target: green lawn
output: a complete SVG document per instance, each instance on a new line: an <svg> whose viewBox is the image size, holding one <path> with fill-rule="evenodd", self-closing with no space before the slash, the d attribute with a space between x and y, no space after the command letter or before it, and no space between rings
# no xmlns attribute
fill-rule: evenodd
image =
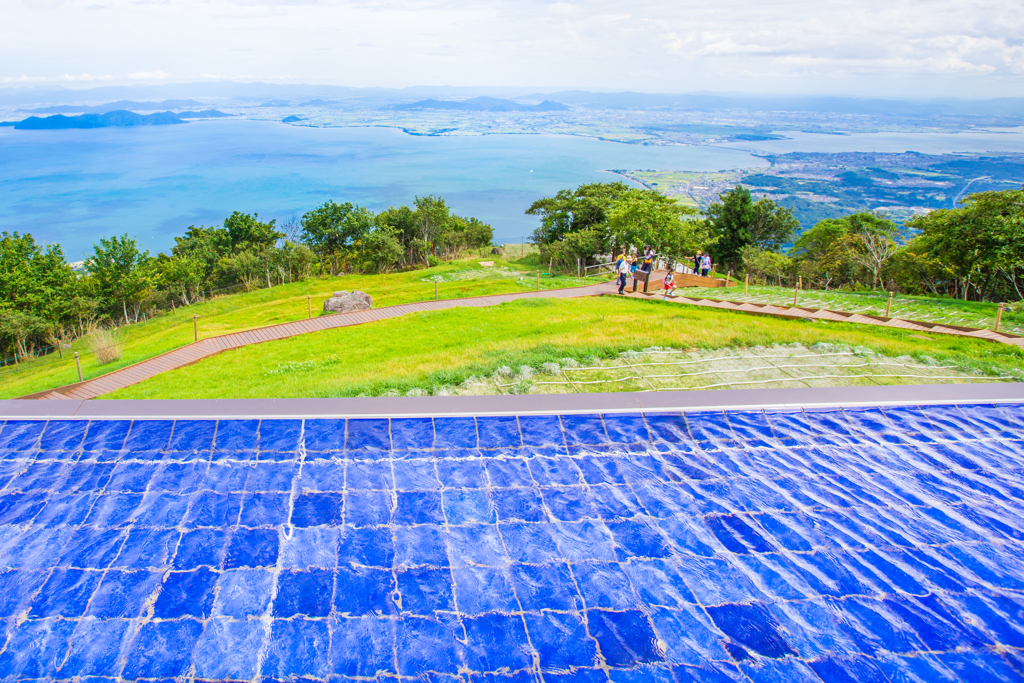
<svg viewBox="0 0 1024 683"><path fill-rule="evenodd" d="M123 328L125 344L121 361L99 366L83 341L75 342L71 351L65 351L63 361L55 354L28 360L18 368L11 366L0 369L0 398L13 398L76 382L77 376L72 351L80 352L84 379L90 379L193 342L193 314L198 315L200 338L307 318L307 295L312 297L313 315L319 315L324 301L335 291L357 289L370 293L377 307L434 299L434 277L438 277L439 298L461 298L536 289L536 255L527 250L526 259L508 261L489 255L450 262L434 268L382 275L350 275L332 278L316 278L252 292L225 296L191 306L178 308L176 312ZM574 277L544 277L540 280L542 289L573 287L582 284ZM495 261L495 266L486 268L479 265L479 261Z"/></svg>
<svg viewBox="0 0 1024 683"><path fill-rule="evenodd" d="M111 394L105 398L220 398L319 397L375 395L418 388L431 394L472 377L491 375L501 366L541 368L544 362L585 361L654 346L687 349L746 348L798 343L806 347L826 343L868 349L889 357L906 357L952 365L963 371L1024 378L1024 351L1014 346L942 335L915 335L899 330L844 323L810 323L693 307L662 301L604 297L557 300L524 300L483 309L467 308L416 314L369 324L315 333L230 351Z"/></svg>
<svg viewBox="0 0 1024 683"><path fill-rule="evenodd" d="M991 303L967 302L954 299L903 295L894 295L890 316L910 320L940 323L979 328L993 328L999 304ZM802 307L827 309L884 316L888 298L888 292L876 291L853 292L840 291L802 290L798 295L797 305ZM689 288L680 290L681 295L779 305L792 305L794 289L790 288L759 286L750 286L745 296L741 278L738 285L727 288ZM1003 315L999 330L1013 334L1024 335L1024 312L1018 313L1008 310Z"/></svg>

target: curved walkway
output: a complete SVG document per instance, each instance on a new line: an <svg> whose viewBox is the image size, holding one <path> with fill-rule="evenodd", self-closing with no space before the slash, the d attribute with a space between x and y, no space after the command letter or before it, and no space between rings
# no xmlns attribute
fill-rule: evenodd
<svg viewBox="0 0 1024 683"><path fill-rule="evenodd" d="M64 399L81 400L90 399L146 380L158 374L185 366L225 351L248 345L278 340L301 334L378 321L417 312L449 309L461 306L472 307L487 307L521 299L538 298L568 298L586 296L595 296L614 291L614 283L601 283L594 285L566 289L520 292L507 294L411 303L355 312L322 316L206 338L90 380L21 397L25 399Z"/></svg>
<svg viewBox="0 0 1024 683"><path fill-rule="evenodd" d="M542 291L532 291L458 299L418 302L356 312L323 316L207 338L93 379L21 397L25 399L56 399L87 400L143 381L161 373L191 364L224 351L244 346L282 339L297 335L398 317L413 312L443 310L460 306L487 307L526 298L569 298L610 294L616 291L615 281L580 287ZM794 319L809 319L874 325L907 330L978 338L1024 347L1024 337L990 330L828 310L692 297L678 296L670 300L677 303ZM662 296L660 291L632 293L627 290L628 297L646 299Z"/></svg>
<svg viewBox="0 0 1024 683"><path fill-rule="evenodd" d="M837 322L847 322L895 328L905 330L970 337L1009 344L1024 348L1024 336L984 329L929 322L916 321L880 316L795 306L764 304L677 295L669 300L679 303L727 310L794 319L807 319ZM661 291L646 292L627 292L631 298L650 298L663 296Z"/></svg>

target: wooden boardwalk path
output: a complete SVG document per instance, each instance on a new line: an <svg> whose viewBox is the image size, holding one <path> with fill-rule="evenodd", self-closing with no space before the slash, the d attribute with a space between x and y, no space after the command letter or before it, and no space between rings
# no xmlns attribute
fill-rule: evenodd
<svg viewBox="0 0 1024 683"><path fill-rule="evenodd" d="M22 397L26 399L90 399L143 381L161 373L188 365L230 349L287 338L296 335L383 320L416 312L442 310L458 307L487 307L526 298L569 298L613 294L617 291L614 281L581 287L543 291L533 291L457 299L410 303L350 313L331 315L247 330L204 339L96 378ZM793 319L812 319L873 325L916 331L978 338L1024 347L1024 337L988 330L820 309L762 304L685 296L679 295L669 300L677 303ZM631 282L626 297L648 299L663 296L661 291L630 293ZM656 274L659 288L661 274Z"/></svg>
<svg viewBox="0 0 1024 683"><path fill-rule="evenodd" d="M248 345L283 339L301 334L378 321L417 312L443 310L458 307L487 307L521 299L538 298L566 298L599 295L614 291L614 284L608 282L576 288L520 292L506 294L403 304L355 312L322 316L206 338L90 380L21 397L27 399L64 399L81 400L90 399L143 381L161 373L191 364L224 351Z"/></svg>
<svg viewBox="0 0 1024 683"><path fill-rule="evenodd" d="M929 322L916 321L880 316L795 306L765 304L696 297L688 297L677 293L670 301L692 305L793 319L803 319L822 320L834 322L848 322L894 328L911 331L945 334L983 339L1013 345L1024 348L1024 336L984 329ZM663 297L663 291L640 292L632 293L627 290L627 295L633 298L649 299ZM657 286L661 287L661 278L657 278ZM655 283L653 276L650 282Z"/></svg>

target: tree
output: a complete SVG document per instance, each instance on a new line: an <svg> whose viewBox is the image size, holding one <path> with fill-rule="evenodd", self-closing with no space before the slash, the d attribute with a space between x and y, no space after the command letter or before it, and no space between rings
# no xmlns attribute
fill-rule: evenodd
<svg viewBox="0 0 1024 683"><path fill-rule="evenodd" d="M754 202L749 190L741 186L720 195L720 201L710 205L705 212L711 226L712 234L718 238L716 248L721 262L734 268L740 264L742 248L752 245L764 250L777 250L800 226L791 211L766 198L762 198Z"/></svg>
<svg viewBox="0 0 1024 683"><path fill-rule="evenodd" d="M819 279L827 286L834 280L838 286L854 283L867 272L871 277L871 287L876 286L887 263L895 253L901 233L899 226L881 214L863 212L832 219L823 219L798 237L789 253L798 265L799 270L808 280Z"/></svg>
<svg viewBox="0 0 1024 683"><path fill-rule="evenodd" d="M27 312L12 310L1 310L0 315L0 338L5 339L5 346L9 345L14 348L16 359L31 356L34 350L33 339L46 333L47 326L45 320L41 317Z"/></svg>
<svg viewBox="0 0 1024 683"><path fill-rule="evenodd" d="M531 241L536 244L548 244L562 240L566 234L583 230L604 228L607 223L612 205L630 191L630 187L621 182L584 184L573 190L566 189L560 191L553 197L548 197L537 200L526 210L525 214L541 216L541 226L535 230Z"/></svg>
<svg viewBox="0 0 1024 683"><path fill-rule="evenodd" d="M233 252L232 241L227 229L192 225L186 231L184 236L175 238L175 245L172 250L173 256L188 258L198 265L202 283L211 288L218 285L213 279L219 260Z"/></svg>
<svg viewBox="0 0 1024 683"><path fill-rule="evenodd" d="M386 225L380 225L367 232L362 238L360 246L360 253L364 262L375 272L380 273L388 272L401 260L403 253L403 248L397 236L397 230Z"/></svg>
<svg viewBox="0 0 1024 683"><path fill-rule="evenodd" d="M921 231L917 242L922 251L948 269L952 280L952 293L965 299L972 297L981 300L997 297L1020 298L1024 284L1024 189L985 192L969 195L957 209L936 211L908 220L908 227Z"/></svg>
<svg viewBox="0 0 1024 683"><path fill-rule="evenodd" d="M85 260L85 267L93 277L102 296L109 306L114 303L121 302L125 323L129 322L127 307L128 302L136 303L140 301L151 284L150 261L148 251L140 251L136 241L126 234L120 237L115 236L109 239L101 238L99 244L94 246L94 255Z"/></svg>
<svg viewBox="0 0 1024 683"><path fill-rule="evenodd" d="M185 256L174 256L168 259L164 258L159 265L159 275L161 284L166 288L180 294L182 302L187 306L198 297L199 286L202 281L202 267L196 259Z"/></svg>
<svg viewBox="0 0 1024 683"><path fill-rule="evenodd" d="M745 271L756 281L767 283L774 279L778 286L781 286L783 276L789 272L792 266L792 261L785 255L781 253L764 249L753 245L746 245L741 253L742 263Z"/></svg>
<svg viewBox="0 0 1024 683"><path fill-rule="evenodd" d="M706 222L700 218L698 210L684 205L655 191L648 190L630 189L614 202L608 213L608 228L611 238L618 248L627 248L631 245L641 248L649 244L658 252L678 257L708 245L712 240Z"/></svg>
<svg viewBox="0 0 1024 683"><path fill-rule="evenodd" d="M854 259L872 272L872 290L877 285L880 273L883 267L896 252L899 247L898 243L888 234L872 232L865 232L857 236L860 248L854 251Z"/></svg>
<svg viewBox="0 0 1024 683"><path fill-rule="evenodd" d="M79 291L78 279L71 267L66 261L59 245L38 246L31 235L2 232L0 236L0 309L17 310L35 315L51 323L62 323L73 319L72 301Z"/></svg>
<svg viewBox="0 0 1024 683"><path fill-rule="evenodd" d="M369 210L350 203L338 204L332 200L303 215L301 220L303 239L320 258L321 265L320 270L322 274L325 261L330 261L332 277L337 271L337 260L339 255L347 254L351 249L355 241L362 237L373 225L373 214Z"/></svg>

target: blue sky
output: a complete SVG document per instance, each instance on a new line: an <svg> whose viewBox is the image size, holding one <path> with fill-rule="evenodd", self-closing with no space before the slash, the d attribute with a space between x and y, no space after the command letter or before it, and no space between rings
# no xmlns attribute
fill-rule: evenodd
<svg viewBox="0 0 1024 683"><path fill-rule="evenodd" d="M82 85L177 82L226 79L398 87L417 85L492 85L660 92L725 91L927 97L979 97L1024 96L1024 17L1019 0L838 0L713 0L549 2L530 0L468 2L289 0L6 0L0 25L0 86L31 84Z"/></svg>

